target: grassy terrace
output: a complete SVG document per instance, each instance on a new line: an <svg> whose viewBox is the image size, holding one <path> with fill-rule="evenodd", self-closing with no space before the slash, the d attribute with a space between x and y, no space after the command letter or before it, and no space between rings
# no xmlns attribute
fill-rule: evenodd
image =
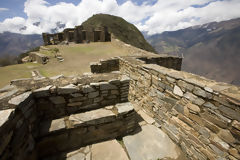
<svg viewBox="0 0 240 160"><path fill-rule="evenodd" d="M44 76L49 77L57 75L62 74L66 76L73 75L79 75L85 72L90 72L89 62L97 61L100 59L108 58L110 57L127 55L127 51L121 48L116 46L110 42L96 42L98 43L82 44L71 44L67 46L66 45L62 46L57 46L55 45L47 47L54 48L58 48L64 60L63 62L59 62L56 58L51 58L49 62L45 65L32 63L21 64L8 66L4 67L0 67L0 73L1 77L0 82L0 88L8 84L11 80L21 78L26 78L31 77L31 71L35 70L39 70L40 73ZM44 53L47 54L49 53Z"/></svg>

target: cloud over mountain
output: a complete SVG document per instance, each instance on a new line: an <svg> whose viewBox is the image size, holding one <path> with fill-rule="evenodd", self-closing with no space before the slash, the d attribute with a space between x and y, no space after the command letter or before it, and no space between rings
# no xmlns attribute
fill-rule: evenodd
<svg viewBox="0 0 240 160"><path fill-rule="evenodd" d="M240 17L240 11L239 13L240 4L240 0L170 0L146 1L141 4L128 0L120 4L115 0L81 0L76 6L72 3L62 2L53 5L44 0L27 0L24 4L24 12L28 18L16 17L6 19L0 23L0 32L8 31L18 33L29 34L56 31L61 31L63 27L58 27L58 23L63 24L67 27L72 27L80 24L94 14L101 13L105 13L119 16L134 24L142 31L144 31L150 34L160 33L164 31L170 31L185 28L193 25L197 25L213 21L220 21Z"/></svg>

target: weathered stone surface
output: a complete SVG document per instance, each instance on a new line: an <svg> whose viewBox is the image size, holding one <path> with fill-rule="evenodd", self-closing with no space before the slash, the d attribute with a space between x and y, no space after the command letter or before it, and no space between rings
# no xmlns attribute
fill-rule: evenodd
<svg viewBox="0 0 240 160"><path fill-rule="evenodd" d="M133 110L133 105L129 102L125 103L122 103L116 104L116 107L119 114L123 114L129 112Z"/></svg>
<svg viewBox="0 0 240 160"><path fill-rule="evenodd" d="M0 110L0 128L7 120L8 122L9 116L12 115L10 114L14 112L14 109L9 109L5 110Z"/></svg>
<svg viewBox="0 0 240 160"><path fill-rule="evenodd" d="M187 103L186 107L187 105L187 109L188 108L192 111L198 113L200 112L200 108L196 105L191 103Z"/></svg>
<svg viewBox="0 0 240 160"><path fill-rule="evenodd" d="M240 122L239 122L235 120L233 120L232 125L233 127L239 130L240 130Z"/></svg>
<svg viewBox="0 0 240 160"><path fill-rule="evenodd" d="M54 86L50 85L45 87L44 87L33 91L34 96L39 97L45 97L50 96L50 88Z"/></svg>
<svg viewBox="0 0 240 160"><path fill-rule="evenodd" d="M165 133L156 127L152 125L146 125L142 126L142 131L136 134L123 137L123 141L126 147L128 153L131 159L132 160L160 159L167 158L177 159L181 154L180 150L171 140ZM185 159L184 157L181 159Z"/></svg>
<svg viewBox="0 0 240 160"><path fill-rule="evenodd" d="M204 87L204 90L209 92L212 93L213 93L213 89L209 87Z"/></svg>
<svg viewBox="0 0 240 160"><path fill-rule="evenodd" d="M0 100L2 100L6 98L10 98L11 97L19 91L16 87L15 89L12 90L7 92L0 93Z"/></svg>
<svg viewBox="0 0 240 160"><path fill-rule="evenodd" d="M208 139L210 136L210 132L207 128L203 127L202 126L199 130L199 133L203 135L204 137Z"/></svg>
<svg viewBox="0 0 240 160"><path fill-rule="evenodd" d="M237 149L233 148L231 148L230 150L229 148L229 153L235 157L235 158L240 159L240 154L239 154Z"/></svg>
<svg viewBox="0 0 240 160"><path fill-rule="evenodd" d="M29 91L30 92L26 92L11 99L10 99L8 103L10 104L17 105L21 104L23 102L28 98L29 98L29 96L33 93Z"/></svg>
<svg viewBox="0 0 240 160"><path fill-rule="evenodd" d="M82 152L77 152L77 153L69 155L68 154L66 160L85 160L85 154L81 153Z"/></svg>
<svg viewBox="0 0 240 160"><path fill-rule="evenodd" d="M153 124L155 121L153 118L146 114L143 110L139 110L138 113L144 120L145 121L149 124Z"/></svg>
<svg viewBox="0 0 240 160"><path fill-rule="evenodd" d="M55 104L63 104L67 102L65 100L64 97L60 96L54 96L56 97L51 97L49 98L52 103Z"/></svg>
<svg viewBox="0 0 240 160"><path fill-rule="evenodd" d="M96 90L94 88L89 85L84 85L86 86L82 86L82 92L85 93L94 92Z"/></svg>
<svg viewBox="0 0 240 160"><path fill-rule="evenodd" d="M205 101L203 99L199 98L191 93L190 92L186 92L184 95L184 97L188 99L193 102L193 103L199 105L200 107L203 103L204 104Z"/></svg>
<svg viewBox="0 0 240 160"><path fill-rule="evenodd" d="M174 107L176 111L179 111L177 112L181 113L185 115L189 115L189 111L187 107L188 106L184 106L180 104L176 104Z"/></svg>
<svg viewBox="0 0 240 160"><path fill-rule="evenodd" d="M109 140L111 141L100 142L102 143L93 144L91 149L92 155L92 160L129 160L127 155L121 145L115 140Z"/></svg>
<svg viewBox="0 0 240 160"><path fill-rule="evenodd" d="M183 96L183 93L181 89L176 85L175 84L173 91L173 93L181 97Z"/></svg>
<svg viewBox="0 0 240 160"><path fill-rule="evenodd" d="M224 157L225 153L218 148L214 145L213 144L209 144L209 145L214 152L218 155L222 157Z"/></svg>
<svg viewBox="0 0 240 160"><path fill-rule="evenodd" d="M64 129L66 128L64 120L64 118L59 118L61 119L57 119L50 121L43 122L40 126L41 126L40 129L40 133L42 136L48 134L48 133Z"/></svg>
<svg viewBox="0 0 240 160"><path fill-rule="evenodd" d="M71 115L70 115L69 119L70 120L73 126L77 126L89 122L87 123L99 124L97 123L102 123L108 121L110 121L114 119L115 115L112 111L104 109L99 109L95 110L87 112Z"/></svg>
<svg viewBox="0 0 240 160"><path fill-rule="evenodd" d="M221 129L219 133L218 134L219 137L226 142L231 144L236 142L235 138L233 136L229 130Z"/></svg>
<svg viewBox="0 0 240 160"><path fill-rule="evenodd" d="M78 91L79 90L77 86L72 84L62 87L59 87L57 90L58 94L70 94Z"/></svg>
<svg viewBox="0 0 240 160"><path fill-rule="evenodd" d="M237 111L232 109L228 107L226 107L222 105L220 107L219 105L219 110L223 112L228 118L233 119L240 121L240 111Z"/></svg>
<svg viewBox="0 0 240 160"><path fill-rule="evenodd" d="M100 90L111 90L118 89L117 86L110 84L107 82L100 82Z"/></svg>
<svg viewBox="0 0 240 160"><path fill-rule="evenodd" d="M202 105L206 107L214 110L218 108L217 107L211 103L209 102L207 102Z"/></svg>
<svg viewBox="0 0 240 160"><path fill-rule="evenodd" d="M194 87L193 85L185 82L186 81L178 80L177 82L178 86L179 86L184 89L186 89L190 91L192 91Z"/></svg>
<svg viewBox="0 0 240 160"><path fill-rule="evenodd" d="M99 96L99 91L94 91L96 92L92 92L88 94L88 98L94 98L98 96Z"/></svg>
<svg viewBox="0 0 240 160"><path fill-rule="evenodd" d="M215 146L216 145L222 149L226 151L231 147L227 144L227 143L222 140L216 135L213 134L213 136L212 134L210 139L214 144L215 142Z"/></svg>
<svg viewBox="0 0 240 160"><path fill-rule="evenodd" d="M171 83L174 83L176 80L170 77L166 76L167 81Z"/></svg>
<svg viewBox="0 0 240 160"><path fill-rule="evenodd" d="M207 96L206 92L205 91L198 87L194 87L193 93L199 96L206 98Z"/></svg>

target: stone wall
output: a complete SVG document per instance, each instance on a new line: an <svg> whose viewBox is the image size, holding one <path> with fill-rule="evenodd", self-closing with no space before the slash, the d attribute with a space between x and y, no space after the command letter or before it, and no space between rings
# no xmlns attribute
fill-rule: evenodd
<svg viewBox="0 0 240 160"><path fill-rule="evenodd" d="M90 64L91 72L94 73L106 73L114 71L119 71L119 59L117 58L110 58L112 59L102 60L99 62L94 62Z"/></svg>
<svg viewBox="0 0 240 160"><path fill-rule="evenodd" d="M12 85L4 88L0 90L0 105L0 160L12 159L29 159L33 160L54 154L58 151L68 150L77 146L81 146L107 139L114 138L121 136L133 131L137 124L135 118L135 113L132 107L128 107L128 104L120 105L128 101L129 81L131 80L125 76L120 76L119 73L109 74L78 77L73 77L65 78L61 76L38 80L26 79L12 81ZM57 135L52 136L62 123L58 123L60 118L68 127L57 133ZM41 126L46 123L48 133L51 131L48 136L42 134L44 130ZM82 117L81 121L70 117L77 117L75 116ZM47 86L41 88L38 86ZM85 122L82 120L86 117ZM71 134L70 139L68 134ZM80 139L79 136L84 138ZM55 127L55 130L51 129Z"/></svg>
<svg viewBox="0 0 240 160"><path fill-rule="evenodd" d="M31 62L36 61L41 64L46 64L49 58L45 55L37 52L30 52L29 55L29 59Z"/></svg>
<svg viewBox="0 0 240 160"><path fill-rule="evenodd" d="M153 117L154 117L161 127L175 142L181 146L182 150L186 152L190 159L240 159L240 107L240 90L238 87L223 83L218 83L199 76L184 72L170 69L154 64L148 64L136 62L135 63L126 58L120 58L120 71L128 75L131 79L130 86L129 100L138 107L143 108Z"/></svg>

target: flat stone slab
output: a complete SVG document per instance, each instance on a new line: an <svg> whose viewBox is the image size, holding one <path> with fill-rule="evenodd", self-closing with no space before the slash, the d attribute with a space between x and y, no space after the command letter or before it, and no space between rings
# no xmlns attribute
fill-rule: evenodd
<svg viewBox="0 0 240 160"><path fill-rule="evenodd" d="M64 118L59 118L61 119L57 119L50 121L48 121L41 123L40 128L40 134L41 136L46 135L51 132L52 132L64 129L66 128L64 120Z"/></svg>
<svg viewBox="0 0 240 160"><path fill-rule="evenodd" d="M103 120L103 122L114 118L115 114L110 110L104 109L98 109L96 110L95 110L87 112L71 115L69 118L69 121L73 124L71 125L77 126L87 122L89 123L93 123L94 125L93 121L96 121L96 123L101 123ZM102 121L100 120L101 118L102 120Z"/></svg>
<svg viewBox="0 0 240 160"><path fill-rule="evenodd" d="M123 141L126 147L126 148L131 160L154 160L166 158L177 159L182 160L186 159L182 154L181 150L180 149L163 131L156 127L152 125L147 124L147 125L142 126L142 131L134 135L130 135L125 137L123 137Z"/></svg>
<svg viewBox="0 0 240 160"><path fill-rule="evenodd" d="M0 127L8 120L10 115L14 110L15 109L9 109L5 110L1 110L0 113Z"/></svg>
<svg viewBox="0 0 240 160"><path fill-rule="evenodd" d="M149 124L153 124L155 121L152 117L148 116L143 110L139 110L138 113L144 120L145 121Z"/></svg>
<svg viewBox="0 0 240 160"><path fill-rule="evenodd" d="M115 105L117 109L119 114L127 113L128 112L133 110L134 109L132 104L129 102L125 102L127 103L120 103Z"/></svg>
<svg viewBox="0 0 240 160"><path fill-rule="evenodd" d="M126 153L121 145L115 140L110 140L112 141L107 141L95 144L93 144L91 149L92 155L92 160L129 160L129 159Z"/></svg>

